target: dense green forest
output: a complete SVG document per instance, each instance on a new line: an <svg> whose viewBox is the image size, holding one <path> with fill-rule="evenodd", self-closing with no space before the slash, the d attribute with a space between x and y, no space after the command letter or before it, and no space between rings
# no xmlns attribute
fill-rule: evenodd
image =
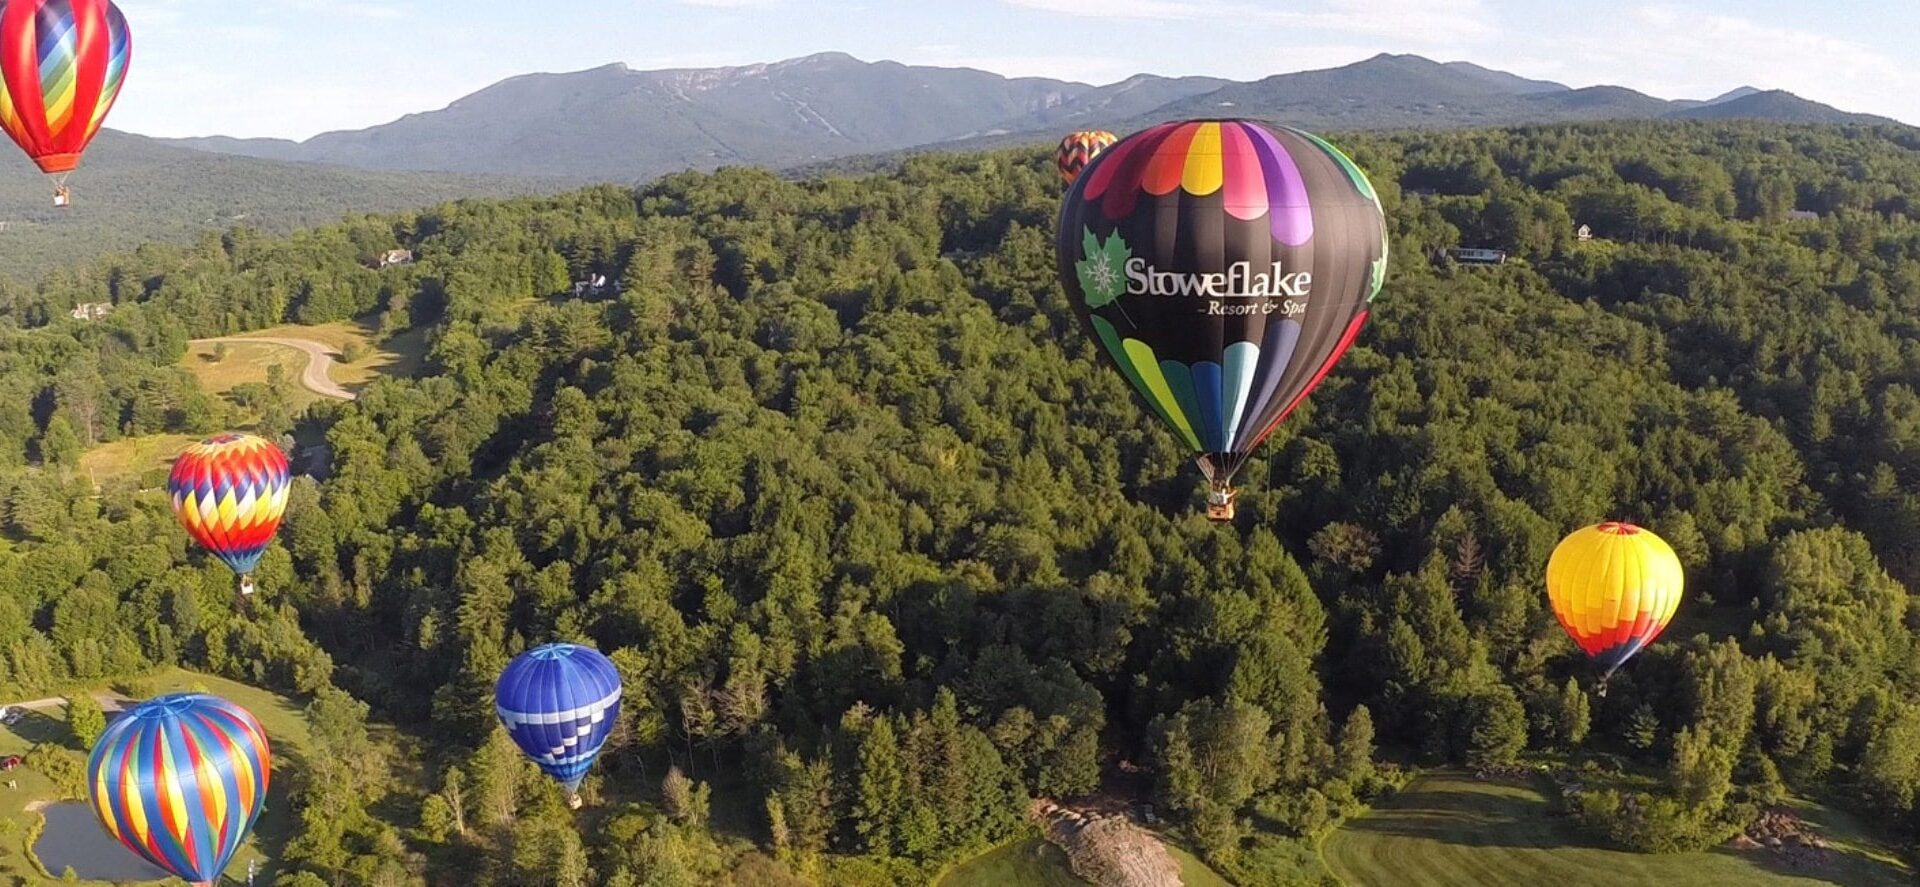
<svg viewBox="0 0 1920 887"><path fill-rule="evenodd" d="M1788 792L1835 800L1920 838L1920 611L1909 606L1920 568L1920 244L1920 138L1912 130L1645 123L1338 137L1380 188L1397 255L1374 321L1340 367L1243 472L1239 522L1220 527L1199 516L1199 474L1082 336L1056 281L1051 231L1061 192L1049 156L1033 151L911 158L890 174L796 182L745 169L513 202L471 201L275 238L240 229L184 247L156 245L27 287L0 282L0 679L10 696L184 663L314 700L316 742L280 884L917 884L948 864L1024 832L1028 799L1105 793L1154 801L1202 856L1239 884L1315 882L1310 841L1421 764L1503 765L1539 753L1586 760L1602 785L1573 811L1600 841L1652 852L1717 844ZM97 489L72 468L87 445L133 434L215 431L235 412L174 366L193 336L353 317L430 333L428 373L268 421L331 452L322 480L298 479L286 527L258 572L265 602L242 613L225 570L187 547L158 492L133 482ZM1688 597L1666 636L1593 695L1591 672L1546 609L1541 574L1564 532L1609 517L1639 520L1671 541L1688 568ZM491 682L513 652L557 638L609 651L627 679L622 721L574 815L494 726ZM416 738L413 767L370 767L369 718ZM1428 260L1451 245L1507 248L1518 261L1473 269ZM569 280L606 272L619 290L575 299ZM374 272L364 259L401 245L419 264ZM65 319L75 302L121 306L93 324Z"/></svg>

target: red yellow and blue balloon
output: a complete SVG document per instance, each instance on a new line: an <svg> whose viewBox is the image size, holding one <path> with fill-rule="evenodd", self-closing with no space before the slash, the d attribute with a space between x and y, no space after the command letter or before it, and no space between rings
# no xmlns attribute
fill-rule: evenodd
<svg viewBox="0 0 1920 887"><path fill-rule="evenodd" d="M1618 668L1657 638L1673 617L1682 598L1685 572L1672 548L1656 534L1626 522L1607 522L1580 529L1567 536L1552 553L1545 574L1551 607L1563 628L1592 660L1604 669L1601 687Z"/></svg>
<svg viewBox="0 0 1920 887"><path fill-rule="evenodd" d="M188 448L173 464L167 485L176 517L192 538L241 576L242 593L252 593L251 573L279 527L285 510L290 484L289 462L279 447L259 437L242 433L227 433L208 438Z"/></svg>
<svg viewBox="0 0 1920 887"><path fill-rule="evenodd" d="M194 885L211 885L217 881L244 842L263 807L270 780L271 756L266 734L253 715L233 703L205 693L182 693L160 696L134 707L112 722L92 749L87 770L90 804L106 831L134 853Z"/></svg>
<svg viewBox="0 0 1920 887"><path fill-rule="evenodd" d="M132 40L126 18L110 0L0 0L0 128L45 172L60 182L77 167L87 146L97 134L120 93L130 63Z"/></svg>
<svg viewBox="0 0 1920 887"><path fill-rule="evenodd" d="M1117 136L1110 132L1093 130L1076 132L1063 138L1056 152L1056 164L1063 179L1069 186L1096 157L1118 141Z"/></svg>

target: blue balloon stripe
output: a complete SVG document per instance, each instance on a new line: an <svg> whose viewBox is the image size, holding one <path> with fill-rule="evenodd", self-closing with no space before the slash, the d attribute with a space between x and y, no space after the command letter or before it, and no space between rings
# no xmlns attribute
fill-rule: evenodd
<svg viewBox="0 0 1920 887"><path fill-rule="evenodd" d="M1225 405L1223 401L1222 369L1220 365L1212 362L1200 362L1192 365L1191 376L1199 413L1199 429L1203 445L1207 452L1226 452L1229 433L1225 425Z"/></svg>

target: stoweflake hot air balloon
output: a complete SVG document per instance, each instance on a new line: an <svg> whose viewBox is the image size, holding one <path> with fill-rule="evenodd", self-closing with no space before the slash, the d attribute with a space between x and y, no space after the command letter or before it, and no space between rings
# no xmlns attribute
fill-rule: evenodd
<svg viewBox="0 0 1920 887"><path fill-rule="evenodd" d="M282 522L290 486L289 463L281 448L259 437L242 433L227 433L208 438L188 448L174 463L167 483L176 517L192 538L239 575L242 595L252 595L254 588L251 573Z"/></svg>
<svg viewBox="0 0 1920 887"><path fill-rule="evenodd" d="M134 853L194 885L215 885L245 840L264 805L269 786L271 755L265 731L248 711L221 698L198 692L163 695L134 707L112 722L95 745L86 770L91 806L107 832Z"/></svg>
<svg viewBox="0 0 1920 887"><path fill-rule="evenodd" d="M582 805L577 790L610 734L619 714L622 688L619 672L610 659L590 647L558 642L532 649L514 658L503 671L496 685L496 712L512 740L536 765L567 788L569 805L577 809Z"/></svg>
<svg viewBox="0 0 1920 887"><path fill-rule="evenodd" d="M1555 549L1547 566L1546 581L1551 606L1562 627L1594 662L1604 669L1598 691L1604 695L1607 680L1619 667L1653 641L1667 627L1682 597L1684 574L1678 557L1666 542L1653 533L1630 523L1608 522L1580 529L1567 536Z"/></svg>
<svg viewBox="0 0 1920 887"><path fill-rule="evenodd" d="M1123 374L1148 407L1193 451L1210 485L1209 518L1229 521L1234 514L1233 476L1249 456L1321 381L1355 339L1383 282L1388 257L1384 218L1376 193L1363 172L1335 147L1308 133L1236 120L1202 120L1163 124L1124 139L1096 158L1068 191L1057 231L1059 273L1074 308L1109 363Z"/></svg>
<svg viewBox="0 0 1920 887"><path fill-rule="evenodd" d="M1110 132L1096 130L1075 132L1063 138L1056 153L1056 162L1063 180L1070 185L1096 157L1117 142L1117 136Z"/></svg>
<svg viewBox="0 0 1920 887"><path fill-rule="evenodd" d="M0 126L55 183L55 206L68 205L66 181L106 119L123 86L131 58L131 32L120 10L107 0L0 0Z"/></svg>

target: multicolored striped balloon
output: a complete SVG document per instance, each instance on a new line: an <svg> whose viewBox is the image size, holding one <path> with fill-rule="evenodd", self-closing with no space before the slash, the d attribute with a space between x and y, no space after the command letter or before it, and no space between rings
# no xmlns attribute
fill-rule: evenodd
<svg viewBox="0 0 1920 887"><path fill-rule="evenodd" d="M1214 488L1221 491L1253 450L1313 391L1355 339L1384 280L1388 249L1383 213L1373 187L1359 168L1336 148L1309 133L1231 120L1168 123L1128 137L1097 157L1070 189L1060 217L1057 246L1060 277L1080 318L1114 368L1122 373L1148 406L1194 453Z"/></svg>
<svg viewBox="0 0 1920 887"><path fill-rule="evenodd" d="M1673 549L1656 534L1627 522L1608 522L1580 529L1566 537L1551 555L1545 576L1551 607L1562 626L1587 655L1605 669L1602 681L1659 636L1672 618L1682 598L1684 571Z"/></svg>
<svg viewBox="0 0 1920 887"><path fill-rule="evenodd" d="M1064 181L1070 185L1093 159L1117 142L1118 138L1114 133L1103 131L1082 131L1070 134L1061 141L1056 154L1057 167Z"/></svg>
<svg viewBox="0 0 1920 887"><path fill-rule="evenodd" d="M0 126L44 172L60 177L74 170L118 97L132 56L130 28L120 10L107 0L0 0Z"/></svg>
<svg viewBox="0 0 1920 887"><path fill-rule="evenodd" d="M209 694L182 693L160 696L134 707L113 721L94 746L87 768L90 804L108 833L136 854L192 884L214 884L241 847L263 807L269 784L271 757L266 733L247 710Z"/></svg>
<svg viewBox="0 0 1920 887"><path fill-rule="evenodd" d="M290 484L289 463L281 448L259 437L241 433L228 433L209 438L190 447L174 462L167 485L177 519L196 541L242 576L252 571L277 530L285 510Z"/></svg>
<svg viewBox="0 0 1920 887"><path fill-rule="evenodd" d="M532 649L513 659L503 671L496 685L496 713L516 745L546 773L562 783L578 806L577 789L610 734L619 714L622 686L619 672L610 659L590 647L558 642Z"/></svg>

